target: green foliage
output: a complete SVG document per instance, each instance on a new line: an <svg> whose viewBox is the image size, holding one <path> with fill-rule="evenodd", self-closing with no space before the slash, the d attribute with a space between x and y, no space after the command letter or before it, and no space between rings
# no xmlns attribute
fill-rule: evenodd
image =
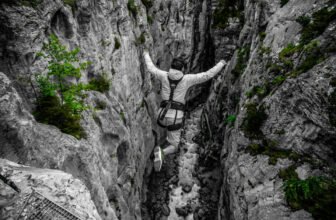
<svg viewBox="0 0 336 220"><path fill-rule="evenodd" d="M235 17L239 18L242 23L243 19L243 8L244 6L242 2L240 1L220 0L219 0L219 4L213 14L213 27L222 29L226 27L230 18L234 18Z"/></svg>
<svg viewBox="0 0 336 220"><path fill-rule="evenodd" d="M336 127L336 88L334 88L334 90L328 97L328 104L329 102L328 108L329 120L331 124L332 125Z"/></svg>
<svg viewBox="0 0 336 220"><path fill-rule="evenodd" d="M64 4L66 4L70 6L71 8L75 8L76 4L76 0L63 0Z"/></svg>
<svg viewBox="0 0 336 220"><path fill-rule="evenodd" d="M120 113L120 116L124 124L126 124L126 119L125 114L122 110Z"/></svg>
<svg viewBox="0 0 336 220"><path fill-rule="evenodd" d="M317 37L323 33L328 26L330 22L336 19L336 8L333 8L329 10L328 7L326 7L316 12L312 15L312 20L311 22L307 24L307 21L304 22L305 26L303 26L303 28L301 36L301 44L306 44Z"/></svg>
<svg viewBox="0 0 336 220"><path fill-rule="evenodd" d="M73 79L79 79L81 76L81 70L86 69L89 63L87 62L79 62L78 56L79 48L69 51L63 46L55 35L51 35L49 38L49 43L44 45L42 51L36 55L48 60L48 71L47 75L37 74L36 79L39 88L40 94L37 99L37 103L34 115L36 116L36 120L40 122L54 125L60 128L62 132L70 134L78 138L83 137L83 130L80 126L80 113L87 108L82 101L84 96L82 92L86 89L86 85L79 83L72 83Z"/></svg>
<svg viewBox="0 0 336 220"><path fill-rule="evenodd" d="M291 43L286 46L288 47L286 47L279 53L279 57L282 62L286 62L288 58L294 54L295 53L300 51L301 47L299 46L295 46L295 45Z"/></svg>
<svg viewBox="0 0 336 220"><path fill-rule="evenodd" d="M146 41L145 32L142 32L140 36L136 39L135 44L139 46L140 45L144 44Z"/></svg>
<svg viewBox="0 0 336 220"><path fill-rule="evenodd" d="M280 3L281 8L282 7L288 3L290 1L288 0L281 0Z"/></svg>
<svg viewBox="0 0 336 220"><path fill-rule="evenodd" d="M263 135L261 130L261 127L266 120L268 116L265 112L265 108L263 106L259 107L258 107L256 103L250 103L245 106L246 108L246 115L243 122L242 126L242 130L244 131L246 135L252 138L259 138Z"/></svg>
<svg viewBox="0 0 336 220"><path fill-rule="evenodd" d="M87 89L90 90L98 91L103 93L109 91L110 87L111 87L111 83L106 74L104 74L97 76L97 77L90 80L87 86Z"/></svg>
<svg viewBox="0 0 336 220"><path fill-rule="evenodd" d="M248 98L252 98L254 95L258 95L259 98L263 98L267 96L270 92L271 89L269 84L267 83L264 84L266 85L260 85L254 86L251 90L246 93L246 95Z"/></svg>
<svg viewBox="0 0 336 220"><path fill-rule="evenodd" d="M53 125L57 127L64 133L70 134L78 139L85 137L85 133L83 129L80 124L80 115L76 114L73 114L73 109L66 104L61 105L60 99L56 96L40 96L37 101L35 110L34 115L37 121L43 123Z"/></svg>
<svg viewBox="0 0 336 220"><path fill-rule="evenodd" d="M136 18L138 13L138 7L136 5L134 0L128 0L127 7L128 9L131 13L134 18Z"/></svg>
<svg viewBox="0 0 336 220"><path fill-rule="evenodd" d="M153 24L153 17L149 15L147 15L147 21L150 25Z"/></svg>
<svg viewBox="0 0 336 220"><path fill-rule="evenodd" d="M106 109L107 105L107 103L103 101L99 100L97 101L96 102L96 107L95 108L99 110L103 110Z"/></svg>
<svg viewBox="0 0 336 220"><path fill-rule="evenodd" d="M153 1L151 0L141 0L141 1L145 6L147 10L151 8L153 5Z"/></svg>
<svg viewBox="0 0 336 220"><path fill-rule="evenodd" d="M336 180L330 179L323 177L310 177L305 180L301 180L297 178L293 178L286 181L283 186L285 194L287 201L291 208L295 210L304 209L309 212L313 215L314 219L336 219Z"/></svg>
<svg viewBox="0 0 336 220"><path fill-rule="evenodd" d="M21 5L22 5L35 8L44 1L42 0L22 0L20 1Z"/></svg>
<svg viewBox="0 0 336 220"><path fill-rule="evenodd" d="M272 84L278 86L282 84L286 79L287 77L282 75L278 75L280 76L277 76L272 80Z"/></svg>
<svg viewBox="0 0 336 220"><path fill-rule="evenodd" d="M292 76L296 76L309 70L313 67L319 63L321 63L325 58L324 54L320 47L319 46L319 42L317 41L311 41L311 42L303 47L304 58L300 63L295 69L292 74Z"/></svg>
<svg viewBox="0 0 336 220"><path fill-rule="evenodd" d="M235 124L236 119L236 115L228 115L226 119L225 120L225 124L232 126L233 126L234 122Z"/></svg>
<svg viewBox="0 0 336 220"><path fill-rule="evenodd" d="M281 73L283 69L283 67L278 64L270 64L268 67L270 72L273 73Z"/></svg>
<svg viewBox="0 0 336 220"><path fill-rule="evenodd" d="M272 51L270 47L265 47L263 46L259 48L259 51L260 55L266 54L269 55Z"/></svg>
<svg viewBox="0 0 336 220"><path fill-rule="evenodd" d="M115 43L114 47L116 51L117 50L121 47L121 44L118 38L116 37L114 39Z"/></svg>
<svg viewBox="0 0 336 220"><path fill-rule="evenodd" d="M286 180L294 179L298 179L298 175L296 171L295 171L297 167L294 165L290 166L288 168L282 169L279 172L279 177L285 181Z"/></svg>
<svg viewBox="0 0 336 220"><path fill-rule="evenodd" d="M266 36L266 32L261 32L260 31L259 36L262 42L264 40Z"/></svg>
<svg viewBox="0 0 336 220"><path fill-rule="evenodd" d="M250 45L248 45L244 47L239 49L238 51L238 55L237 62L235 67L231 72L234 76L234 80L235 80L243 73L246 68L248 60L249 60L250 52Z"/></svg>
<svg viewBox="0 0 336 220"><path fill-rule="evenodd" d="M274 165L278 162L276 161L281 158L281 159L288 158L292 160L297 161L298 160L300 156L296 153L290 150L278 149L277 147L277 143L274 141L266 139L262 141L262 144L253 144L249 145L246 149L246 153L247 152L254 156L261 154L269 156L269 164Z"/></svg>
<svg viewBox="0 0 336 220"><path fill-rule="evenodd" d="M307 16L303 15L299 17L296 19L296 22L300 23L303 27L305 27L311 22L311 18Z"/></svg>

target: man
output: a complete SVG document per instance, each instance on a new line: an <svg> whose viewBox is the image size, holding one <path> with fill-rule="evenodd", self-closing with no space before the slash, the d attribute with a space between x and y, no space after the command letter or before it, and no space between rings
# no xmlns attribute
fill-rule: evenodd
<svg viewBox="0 0 336 220"><path fill-rule="evenodd" d="M222 70L226 63L223 59L214 67L208 71L197 74L192 74L184 75L182 71L184 66L183 61L176 59L173 60L170 70L168 72L158 69L153 63L149 55L148 51L144 51L144 58L148 71L156 77L161 83L162 90L161 93L162 100L157 121L160 126L167 128L167 140L170 145L166 148L162 150L159 146L155 147L154 152L154 167L155 171L160 171L162 166L163 158L166 155L176 152L178 146L180 141L181 129L183 125L184 109L186 94L189 88L193 86L207 81L213 77Z"/></svg>

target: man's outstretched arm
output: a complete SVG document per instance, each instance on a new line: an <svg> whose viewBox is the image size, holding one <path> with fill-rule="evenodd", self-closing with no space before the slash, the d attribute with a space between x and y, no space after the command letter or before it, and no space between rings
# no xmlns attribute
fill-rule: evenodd
<svg viewBox="0 0 336 220"><path fill-rule="evenodd" d="M187 75L189 79L189 86L191 86L205 82L209 80L215 76L215 75L219 73L226 64L227 63L223 60L222 60L218 63L212 68L205 72L200 73L196 74L189 74Z"/></svg>
<svg viewBox="0 0 336 220"><path fill-rule="evenodd" d="M143 54L148 71L156 77L156 78L161 79L167 75L167 72L164 71L157 68L153 63L149 55L148 51L144 51Z"/></svg>

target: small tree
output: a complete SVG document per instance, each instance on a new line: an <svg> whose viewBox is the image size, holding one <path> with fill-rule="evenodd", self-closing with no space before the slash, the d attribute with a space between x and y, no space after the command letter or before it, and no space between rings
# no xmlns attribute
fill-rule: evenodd
<svg viewBox="0 0 336 220"><path fill-rule="evenodd" d="M48 60L48 72L46 75L40 74L36 74L36 79L40 92L37 102L36 108L34 113L36 120L43 123L55 125L63 132L74 136L79 139L84 136L84 131L80 125L80 113L88 107L84 105L83 99L84 97L83 91L87 89L87 85L77 82L81 75L81 70L86 69L89 64L88 62L80 62L78 58L79 48L77 48L71 51L68 51L65 46L61 44L55 35L51 35L49 38L49 43L44 45L42 51L38 53L38 56Z"/></svg>
<svg viewBox="0 0 336 220"><path fill-rule="evenodd" d="M82 91L86 89L85 85L81 83L74 83L70 81L74 79L78 80L81 76L81 70L86 69L89 64L88 62L79 62L78 56L79 48L75 48L75 49L71 51L67 51L66 47L60 43L58 39L55 35L51 35L48 44L44 44L43 49L38 55L39 56L48 59L48 72L46 76L39 74L37 76L37 82L42 96L52 96L59 95L61 100L61 105L66 104L72 110L74 114L80 114L85 108L82 101L83 96Z"/></svg>

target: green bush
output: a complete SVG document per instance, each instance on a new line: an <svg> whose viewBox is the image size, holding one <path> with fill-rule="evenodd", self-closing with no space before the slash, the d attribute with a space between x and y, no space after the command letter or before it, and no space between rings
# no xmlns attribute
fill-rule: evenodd
<svg viewBox="0 0 336 220"><path fill-rule="evenodd" d="M317 37L323 33L328 26L330 22L336 19L336 8L330 9L329 11L328 7L326 7L316 12L312 15L312 21L309 23L305 22L304 24L306 24L303 28L301 36L301 44L306 44Z"/></svg>
<svg viewBox="0 0 336 220"><path fill-rule="evenodd" d="M234 122L235 124L236 119L236 115L228 115L226 119L225 120L225 124L232 126L233 126Z"/></svg>
<svg viewBox="0 0 336 220"><path fill-rule="evenodd" d="M282 7L288 3L290 1L288 0L281 0L280 3L281 7Z"/></svg>
<svg viewBox="0 0 336 220"><path fill-rule="evenodd" d="M64 4L66 4L70 6L71 8L75 8L76 4L76 0L63 0Z"/></svg>
<svg viewBox="0 0 336 220"><path fill-rule="evenodd" d="M250 103L246 105L246 115L243 121L242 128L246 135L253 138L260 138L263 134L262 135L261 127L266 120L268 116L265 112L265 108L263 106L259 107L258 107L256 103Z"/></svg>
<svg viewBox="0 0 336 220"><path fill-rule="evenodd" d="M104 74L97 76L97 77L90 80L87 86L87 90L90 90L102 92L102 93L105 92L109 91L111 84L111 83L106 74Z"/></svg>
<svg viewBox="0 0 336 220"><path fill-rule="evenodd" d="M85 137L86 135L83 129L80 124L80 115L74 114L72 108L66 104L61 104L60 99L56 96L40 96L36 103L36 107L34 113L35 118L38 122L53 125L57 127L64 133L69 134L79 139Z"/></svg>
<svg viewBox="0 0 336 220"><path fill-rule="evenodd" d="M285 181L286 180L294 179L298 179L298 175L296 171L295 171L297 167L298 166L293 165L291 166L287 167L289 168L281 169L279 172L279 177Z"/></svg>
<svg viewBox="0 0 336 220"><path fill-rule="evenodd" d="M252 98L255 94L256 95L260 98L264 98L265 97L270 93L271 89L270 85L267 83L263 84L265 85L260 85L254 86L251 90L246 93L246 95L248 98Z"/></svg>
<svg viewBox="0 0 336 220"><path fill-rule="evenodd" d="M145 43L146 41L145 33L143 31L140 36L136 39L135 44L137 45L141 45Z"/></svg>
<svg viewBox="0 0 336 220"><path fill-rule="evenodd" d="M153 24L154 20L153 22L153 17L149 15L147 17L147 21L150 25Z"/></svg>
<svg viewBox="0 0 336 220"><path fill-rule="evenodd" d="M291 208L295 210L304 209L312 214L315 219L336 219L336 180L330 179L323 177L310 177L305 180L301 180L297 178L293 178L286 181L283 186L285 193L286 198L288 203Z"/></svg>
<svg viewBox="0 0 336 220"><path fill-rule="evenodd" d="M247 63L249 59L250 53L250 45L248 45L244 47L239 49L238 52L237 62L235 67L231 72L231 74L233 74L235 80L244 72L247 66Z"/></svg>
<svg viewBox="0 0 336 220"><path fill-rule="evenodd" d="M237 17L242 23L244 18L243 13L243 8L244 6L242 2L240 1L220 0L219 0L219 4L213 14L213 27L216 28L224 28L227 26L229 18Z"/></svg>
<svg viewBox="0 0 336 220"><path fill-rule="evenodd" d="M261 32L260 31L259 36L262 42L264 40L266 36L266 32Z"/></svg>
<svg viewBox="0 0 336 220"><path fill-rule="evenodd" d="M286 150L277 148L277 144L275 141L264 139L261 144L253 144L249 145L246 149L246 153L247 152L254 156L261 154L269 156L269 164L274 165L277 163L278 159L283 159L287 158L293 160L293 161L297 161L300 157L298 154L290 150Z"/></svg>
<svg viewBox="0 0 336 220"><path fill-rule="evenodd" d="M128 0L127 7L128 9L131 13L134 18L136 18L138 13L138 7L136 5L134 0Z"/></svg>
<svg viewBox="0 0 336 220"><path fill-rule="evenodd" d="M96 107L95 108L99 110L103 110L106 109L107 105L107 103L103 101L99 100L97 101L96 102Z"/></svg>
<svg viewBox="0 0 336 220"><path fill-rule="evenodd" d="M115 43L114 47L116 51L117 50L121 47L121 44L118 38L116 37L114 39Z"/></svg>
<svg viewBox="0 0 336 220"><path fill-rule="evenodd" d="M296 22L300 23L303 27L305 27L311 22L311 18L307 16L303 15L299 17L296 19Z"/></svg>
<svg viewBox="0 0 336 220"><path fill-rule="evenodd" d="M55 35L51 35L49 38L49 43L44 45L42 51L36 55L48 60L48 71L47 75L37 74L36 79L40 93L37 99L36 108L34 112L37 121L57 126L62 132L70 134L78 138L83 137L83 130L80 126L80 113L88 107L84 105L82 91L86 89L86 85L79 83L72 83L70 79L79 79L81 76L81 70L86 69L89 64L88 62L79 62L78 56L79 48L77 48L71 51L67 51L66 47L61 44Z"/></svg>
<svg viewBox="0 0 336 220"><path fill-rule="evenodd" d="M277 76L272 80L272 84L278 86L282 84L286 79L287 77L282 75L278 75L280 76Z"/></svg>
<svg viewBox="0 0 336 220"><path fill-rule="evenodd" d="M145 6L147 10L151 8L153 5L153 1L151 0L141 0L141 1Z"/></svg>

